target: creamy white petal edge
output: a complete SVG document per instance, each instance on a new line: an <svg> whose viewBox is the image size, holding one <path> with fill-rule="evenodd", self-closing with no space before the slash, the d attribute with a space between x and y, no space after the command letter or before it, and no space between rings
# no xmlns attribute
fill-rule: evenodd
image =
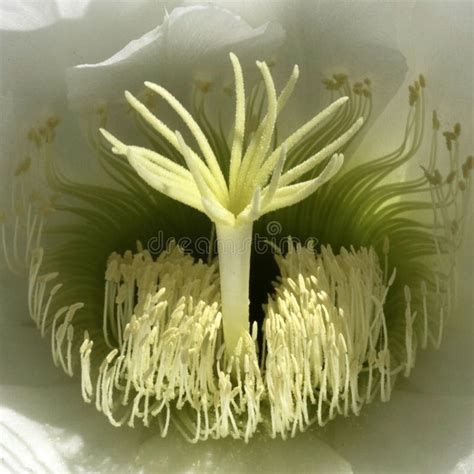
<svg viewBox="0 0 474 474"><path fill-rule="evenodd" d="M165 18L163 24L130 43L110 58L100 63L79 65L68 70L67 74L69 103L74 108L81 108L96 105L100 100L113 103L123 99L123 90L132 90L143 87L143 81L148 80L162 84L172 80L175 88L180 86L179 81L189 81L191 72L199 70L204 74L216 76L222 65L227 63L228 51L234 51L239 57L253 60L268 57L276 50L286 35L279 25L272 23L253 28L240 17L227 10L215 7L198 5L190 7L176 8Z"/></svg>

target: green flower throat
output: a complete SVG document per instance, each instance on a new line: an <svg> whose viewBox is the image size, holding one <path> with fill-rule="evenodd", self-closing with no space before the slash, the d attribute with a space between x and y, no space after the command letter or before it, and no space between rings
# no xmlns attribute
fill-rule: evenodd
<svg viewBox="0 0 474 474"><path fill-rule="evenodd" d="M18 164L12 192L12 220L2 214L2 240L7 263L14 272L26 269L29 275L28 308L42 335L50 334L54 362L70 375L80 373L83 400L94 403L114 425L142 423L160 430L163 437L173 426L191 441L230 436L247 440L259 430L274 436L292 436L315 422L322 426L337 415L356 414L375 397L388 400L398 375L408 376L415 363L417 348L440 344L445 321L453 306L455 253L459 245L470 188L471 156L461 163L459 145L460 125L445 133L447 161L440 172L438 141L440 122L433 112L431 150L419 178L395 183L389 176L420 153L426 126L423 76L410 87L407 123L401 145L387 156L356 163L350 145L372 113L371 81L352 84L340 73L324 82L331 95L330 105L283 140L277 134L278 118L294 90L300 72L296 66L281 93L277 93L268 64L257 62L261 78L247 95L242 68L235 54L230 55L235 81L235 118L229 134L223 121L210 118L205 107L209 86L201 84L195 90L192 115L166 88L147 82L143 102L127 91L125 95L148 146L129 145L112 135L106 106L89 120L89 139L103 169L112 181L109 187L73 183L58 170L53 147L58 120L54 118L28 132L28 156ZM158 230L178 242L184 237L195 243L206 236L210 241L204 252L195 245L191 254L173 242L156 254L150 244ZM175 132L153 112L155 95L165 101L186 126ZM286 241L285 249L270 243L264 252L255 247L255 236L267 234L275 224ZM217 257L211 252L216 239Z"/></svg>

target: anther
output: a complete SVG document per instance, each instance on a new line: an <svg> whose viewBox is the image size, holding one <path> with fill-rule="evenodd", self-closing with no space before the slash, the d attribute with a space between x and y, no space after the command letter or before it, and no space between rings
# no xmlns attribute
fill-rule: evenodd
<svg viewBox="0 0 474 474"><path fill-rule="evenodd" d="M454 126L454 129L453 129L455 137L458 138L460 136L461 132L461 125L460 123L456 123Z"/></svg>
<svg viewBox="0 0 474 474"><path fill-rule="evenodd" d="M59 117L55 116L50 116L46 121L46 126L51 129L53 129L57 127L59 125L60 121Z"/></svg>
<svg viewBox="0 0 474 474"><path fill-rule="evenodd" d="M41 143L42 141L37 129L36 128L32 128L28 131L27 136L28 141L35 143L37 146L41 145Z"/></svg>
<svg viewBox="0 0 474 474"><path fill-rule="evenodd" d="M434 130L439 130L440 126L440 124L436 110L433 110L432 121L432 126Z"/></svg>
<svg viewBox="0 0 474 474"><path fill-rule="evenodd" d="M19 176L24 174L30 169L31 163L31 157L27 156L17 167L14 173L14 175L18 177Z"/></svg>
<svg viewBox="0 0 474 474"><path fill-rule="evenodd" d="M409 95L409 105L412 106L417 102L418 98L418 92L415 86L411 85L409 87L408 85Z"/></svg>
<svg viewBox="0 0 474 474"><path fill-rule="evenodd" d="M435 185L439 185L442 184L442 176L438 169L437 168L434 172L433 180Z"/></svg>
<svg viewBox="0 0 474 474"><path fill-rule="evenodd" d="M456 175L456 173L454 170L450 172L446 178L446 182L447 184L451 184L453 181Z"/></svg>
<svg viewBox="0 0 474 474"><path fill-rule="evenodd" d="M206 80L196 80L195 84L198 90L204 94L206 94L211 90L213 83L212 81Z"/></svg>

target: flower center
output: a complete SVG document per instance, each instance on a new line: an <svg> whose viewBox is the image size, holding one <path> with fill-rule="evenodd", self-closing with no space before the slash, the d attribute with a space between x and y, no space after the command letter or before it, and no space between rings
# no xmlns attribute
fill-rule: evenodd
<svg viewBox="0 0 474 474"><path fill-rule="evenodd" d="M165 100L184 122L198 145L200 154L190 148L179 132L173 132L128 91L125 95L132 108L172 146L180 152L186 164L186 168L151 150L138 147L125 145L105 130L101 129L103 135L111 144L113 153L126 156L141 178L155 189L206 214L215 225L219 251L220 281L225 339L228 353L233 354L240 339L249 329L249 291L252 224L264 214L295 204L311 195L338 172L343 162L343 155L335 153L353 137L363 124L363 117L358 118L352 126L316 154L283 172L287 154L311 132L334 115L347 101L349 97L341 97L294 132L276 148L272 150L273 136L278 115L285 106L293 91L300 71L295 67L286 85L278 97L270 71L266 63L257 62L265 87L268 111L256 128L245 150L244 141L246 136L245 89L241 65L234 54L230 54L235 80L236 110L228 178L227 182L215 152L210 145L205 134L196 121L175 97L162 87L146 81L144 85ZM316 178L304 181L296 182L330 157L329 161Z"/></svg>
<svg viewBox="0 0 474 474"><path fill-rule="evenodd" d="M275 121L295 85L297 68L278 97L266 64L259 63L262 79L246 98L239 62L232 56L235 78L236 117L230 147L220 125L212 126L201 98L210 91L209 83L198 85L193 117L165 90L152 84L149 93L163 97L184 121L198 146L194 150L178 132L173 132L151 112L150 94L143 103L127 93L138 123L152 143L153 150L126 145L104 131L115 153L127 156L129 163L116 157L94 131L107 123L107 108L101 105L92 121L88 136L103 169L113 179L114 187L79 184L67 179L58 169L53 148L58 121L54 116L28 133L26 148L14 172L11 213L0 212L2 243L8 267L28 273L28 310L42 335L50 334L53 361L71 376L80 369L83 397L104 413L114 425L142 423L157 426L164 436L172 425L192 441L229 436L249 439L258 429L286 438L316 421L321 426L338 414L356 413L379 392L382 400L388 400L397 376L409 374L414 365L418 347L439 346L446 318L453 303L453 276L456 251L460 243L470 191L471 155L461 164L460 125L444 133L446 160L439 160L439 118L434 112L432 148L422 176L416 179L391 182L386 177L419 153L426 124L423 76L410 87L407 124L400 147L385 156L354 165L321 187L340 167L339 149L350 156L349 142L371 110L370 80L351 85L347 77L338 73L325 82L333 100L331 106L281 142L275 139ZM275 210L282 237L291 235L287 252L277 253L279 276L270 295L265 295L264 320L250 327L248 315L248 280L252 234L266 224L264 214ZM175 244L156 250L151 243L157 229L168 229L171 235L192 237L196 242L209 232L207 218L214 222L219 248L218 262L208 250L193 255L208 258L207 264L192 257ZM297 243L310 237L319 239L313 247ZM131 251L137 239L147 243Z"/></svg>

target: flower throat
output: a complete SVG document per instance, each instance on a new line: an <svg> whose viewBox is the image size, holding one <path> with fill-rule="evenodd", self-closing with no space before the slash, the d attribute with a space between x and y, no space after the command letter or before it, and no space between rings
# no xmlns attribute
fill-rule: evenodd
<svg viewBox="0 0 474 474"><path fill-rule="evenodd" d="M256 63L262 79L247 93L239 60L231 54L235 83L235 119L230 138L207 114L205 98L213 92L209 84L196 86L192 116L164 87L146 82L146 94L125 94L139 129L150 142L150 148L125 144L107 131L109 110L103 105L90 120L88 137L101 166L115 185L110 187L75 183L61 174L54 152L58 121L54 116L28 133L25 154L16 168L12 191L12 213L0 215L4 253L12 271L28 271L28 310L43 336L50 335L54 363L70 375L80 372L83 398L105 414L112 424L134 426L138 420L166 434L173 426L191 441L230 436L247 440L258 430L287 438L315 423L322 426L339 414L356 414L378 395L387 402L397 377L411 373L419 347L439 346L446 319L452 308L455 250L459 247L470 190L471 156L461 160L461 125L444 133L444 151L439 144L440 119L433 113L431 149L419 178L395 183L385 178L419 154L426 128L425 95L426 81L422 76L410 87L407 123L399 148L388 154L341 170L344 155L355 161L350 145L372 112L371 81L352 83L342 73L324 81L331 99L328 107L281 141L277 136L277 121L295 86L299 73L296 66L282 91L277 93L268 64ZM219 255L200 262L174 243L154 255L147 246L157 229L165 229L169 236L198 238L209 235L210 220L215 230ZM153 113L155 98L160 96L185 123L187 134L172 130ZM267 253L252 252L252 237L269 234ZM270 228L276 221L287 246L274 248ZM249 318L255 307L264 314L263 320ZM442 151L448 169L440 171ZM274 274L262 263L272 260ZM112 148L96 132L99 127ZM259 291L259 300L248 290Z"/></svg>

